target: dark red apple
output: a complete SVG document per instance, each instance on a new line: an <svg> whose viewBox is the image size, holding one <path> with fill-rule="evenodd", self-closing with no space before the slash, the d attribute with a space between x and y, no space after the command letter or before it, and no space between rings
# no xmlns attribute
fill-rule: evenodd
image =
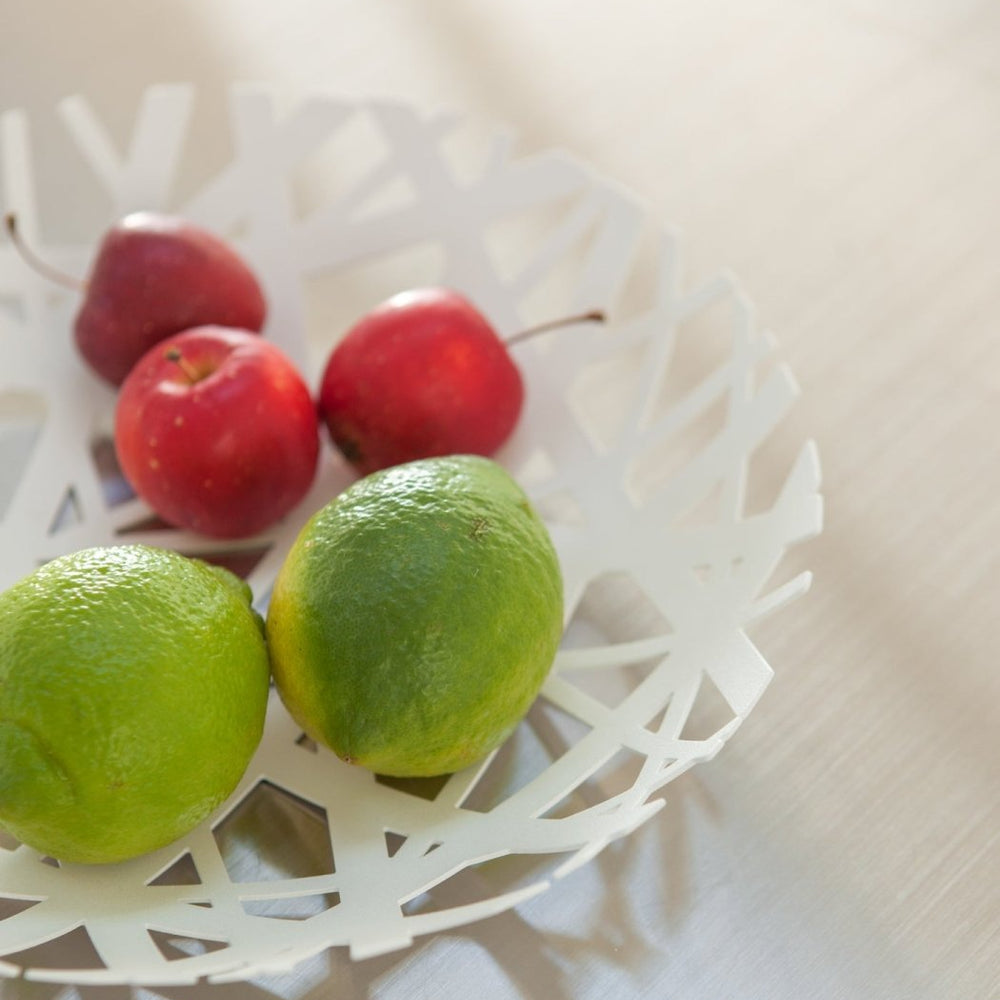
<svg viewBox="0 0 1000 1000"><path fill-rule="evenodd" d="M115 414L115 447L122 471L135 490L166 522L212 537L237 538L253 535L275 523L301 501L315 477L319 445L318 422L310 390L290 360L271 342L250 332L207 325L184 332L158 343L138 361L122 385Z"/></svg>
<svg viewBox="0 0 1000 1000"><path fill-rule="evenodd" d="M523 405L524 389L521 375L506 346L486 319L465 297L449 289L429 288L400 293L373 309L348 331L329 356L320 384L317 407L334 443L361 474L422 457L459 453L493 454L506 440L516 425Z"/></svg>
<svg viewBox="0 0 1000 1000"><path fill-rule="evenodd" d="M171 216L141 211L125 217L104 235L85 286L85 296L75 321L74 334L79 351L97 373L114 385L120 384L136 362L153 345L171 335L196 326L219 325L257 332L263 327L267 303L253 271L227 242L193 223Z"/></svg>

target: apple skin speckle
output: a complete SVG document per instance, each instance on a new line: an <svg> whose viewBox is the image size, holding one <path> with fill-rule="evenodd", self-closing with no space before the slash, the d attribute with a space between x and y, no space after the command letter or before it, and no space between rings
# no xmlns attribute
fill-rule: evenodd
<svg viewBox="0 0 1000 1000"><path fill-rule="evenodd" d="M169 353L159 344L145 353L121 387L115 414L115 447L123 473L137 493L165 522L212 537L239 538L254 535L275 523L302 500L314 480L319 454L318 418L311 392L288 358L274 344L251 332L207 325L168 338ZM198 376L193 381L169 354L176 351Z"/></svg>

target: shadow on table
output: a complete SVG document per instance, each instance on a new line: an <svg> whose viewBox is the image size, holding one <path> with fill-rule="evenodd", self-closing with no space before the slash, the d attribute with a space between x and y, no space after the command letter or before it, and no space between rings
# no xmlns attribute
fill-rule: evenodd
<svg viewBox="0 0 1000 1000"><path fill-rule="evenodd" d="M3 982L4 1000L308 1000L359 1000L394 995L393 984L403 987L399 995L409 995L411 983L433 980L441 996L471 995L476 991L495 995L536 996L565 1000L578 995L581 977L607 972L637 973L652 960L662 962L663 930L681 926L693 903L689 811L695 807L715 823L719 809L696 776L688 775L672 784L667 806L637 833L611 844L584 868L555 883L539 899L486 920L421 939L408 949L361 961L351 961L346 948L335 948L304 962L291 972L231 984L141 988L97 986L72 987L19 980ZM447 882L437 887L435 903L445 907L465 900L451 899ZM656 884L639 907L632 888L641 882ZM495 885L472 869L472 879L480 878L484 897L494 893ZM656 913L650 912L650 896L660 903ZM588 885L574 887L571 881L587 877ZM490 993L491 985L504 993Z"/></svg>

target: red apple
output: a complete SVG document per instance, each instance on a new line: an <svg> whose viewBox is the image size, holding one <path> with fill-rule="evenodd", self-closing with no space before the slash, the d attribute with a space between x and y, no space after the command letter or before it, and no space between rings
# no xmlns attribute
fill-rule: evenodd
<svg viewBox="0 0 1000 1000"><path fill-rule="evenodd" d="M348 331L329 356L320 384L317 407L334 443L362 475L392 465L436 455L470 453L491 456L505 443L517 424L524 402L522 374L507 350L511 343L578 322L604 322L604 312L595 310L549 322L521 331L504 342L480 311L458 292L443 288L425 288L399 293L373 309Z"/></svg>
<svg viewBox="0 0 1000 1000"><path fill-rule="evenodd" d="M511 434L520 414L525 393L521 376L506 347L486 318L465 298L449 289L431 288L400 293L375 308L350 329L330 355L321 380L317 406L333 440L347 459L362 473L419 458L452 453L493 454Z"/></svg>
<svg viewBox="0 0 1000 1000"><path fill-rule="evenodd" d="M168 523L220 539L251 536L276 522L303 498L315 476L319 444L317 415L309 389L289 359L270 341L247 331L205 325L170 337L149 350L137 363L121 387L115 414L115 447L123 473L137 493Z"/></svg>
<svg viewBox="0 0 1000 1000"><path fill-rule="evenodd" d="M120 384L136 362L151 346L171 335L200 325L219 325L257 332L262 328L267 310L263 293L252 270L226 241L198 226L176 217L139 211L125 217L107 232L99 247L73 329L78 350L97 373L114 385Z"/></svg>

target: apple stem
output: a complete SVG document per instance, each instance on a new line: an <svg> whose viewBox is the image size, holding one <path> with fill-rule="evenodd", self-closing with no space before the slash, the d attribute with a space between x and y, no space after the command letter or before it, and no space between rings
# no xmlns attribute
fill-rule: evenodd
<svg viewBox="0 0 1000 1000"><path fill-rule="evenodd" d="M176 364L192 384L196 383L201 380L201 376L197 369L184 357L179 349L175 347L170 347L164 353L164 358Z"/></svg>
<svg viewBox="0 0 1000 1000"><path fill-rule="evenodd" d="M603 323L607 320L604 310L596 309L582 313L542 323L520 331L507 338L505 342L508 346L534 337L541 334L570 325L587 322L596 322Z"/></svg>
<svg viewBox="0 0 1000 1000"><path fill-rule="evenodd" d="M4 217L5 227L15 248L25 262L34 270L49 280L77 292L82 292L86 290L87 284L83 281L56 269L40 258L26 243L20 233L15 213L7 212Z"/></svg>

